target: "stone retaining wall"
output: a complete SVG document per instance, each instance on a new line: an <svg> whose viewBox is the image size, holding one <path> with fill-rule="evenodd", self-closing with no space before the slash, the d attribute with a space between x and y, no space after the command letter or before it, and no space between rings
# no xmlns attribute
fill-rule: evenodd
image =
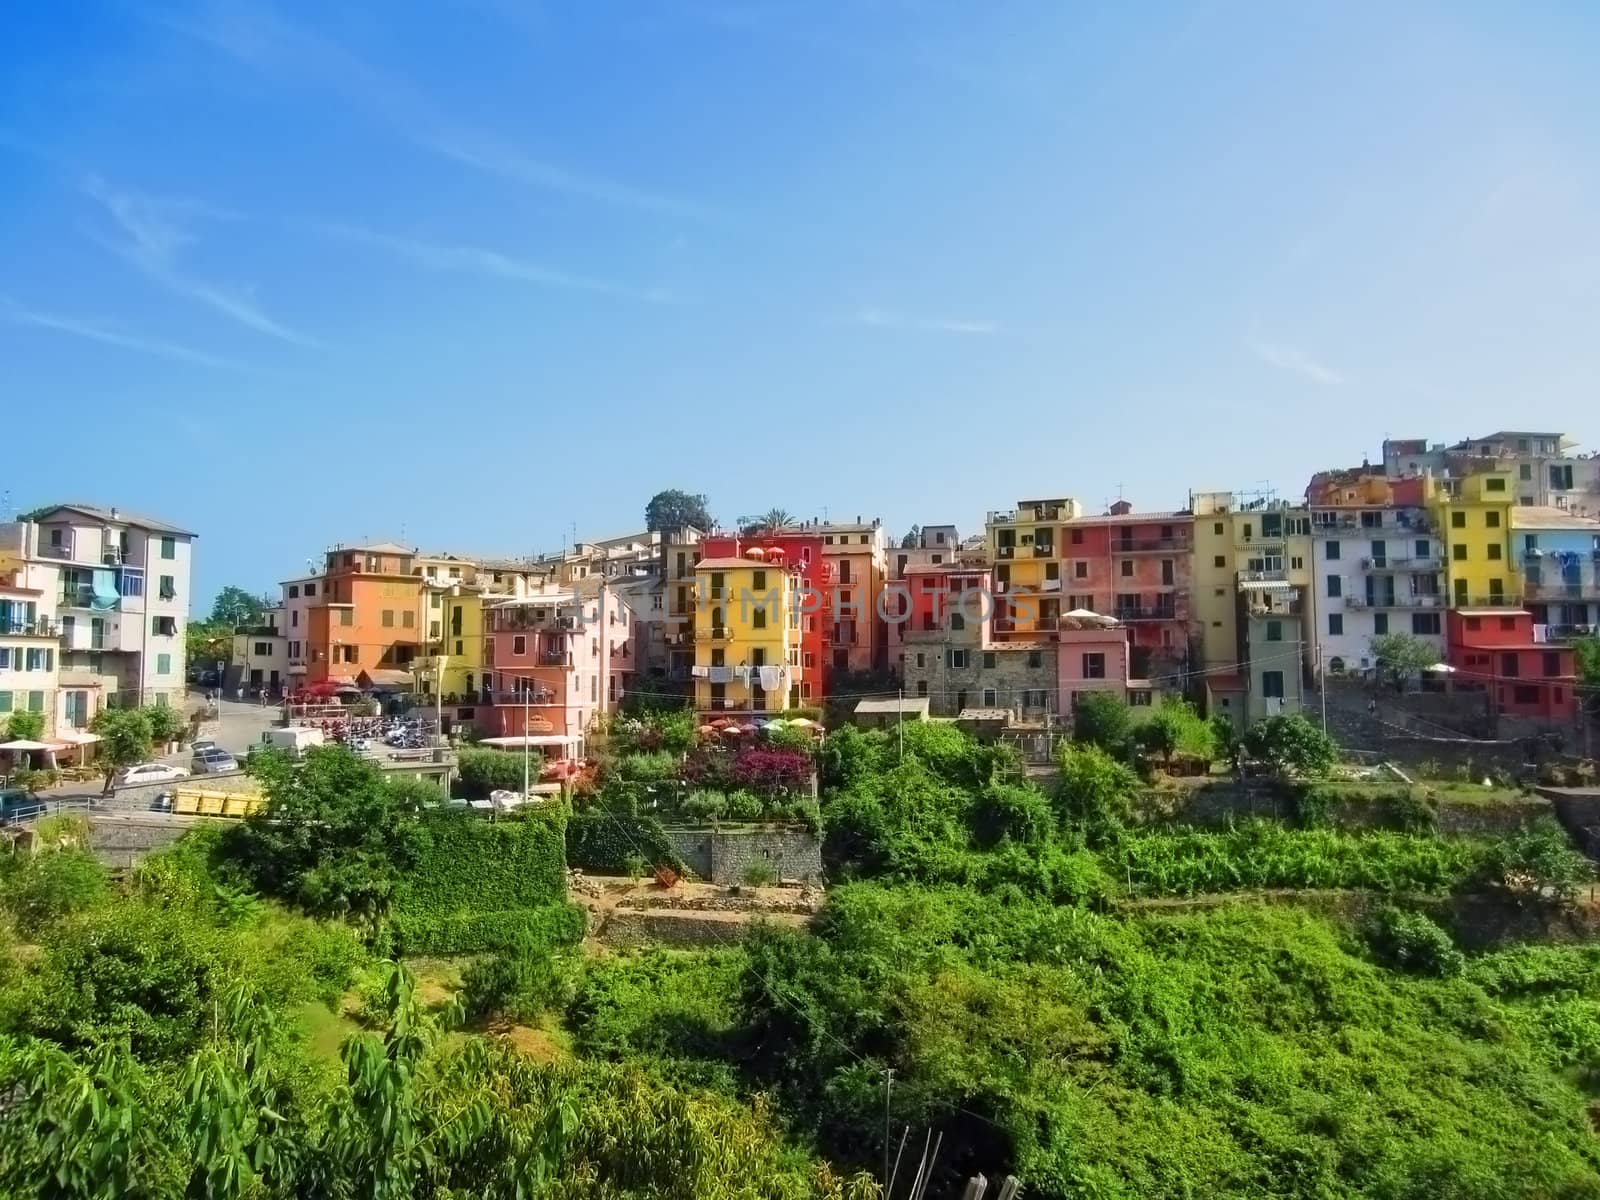
<svg viewBox="0 0 1600 1200"><path fill-rule="evenodd" d="M705 881L720 884L742 884L747 869L755 862L770 863L777 879L814 883L820 882L822 873L820 840L806 827L765 825L727 828L667 826L664 832L673 850L696 876Z"/></svg>

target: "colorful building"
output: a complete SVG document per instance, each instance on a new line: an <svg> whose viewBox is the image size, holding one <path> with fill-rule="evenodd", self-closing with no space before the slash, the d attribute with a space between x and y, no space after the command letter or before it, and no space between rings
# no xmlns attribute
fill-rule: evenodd
<svg viewBox="0 0 1600 1200"><path fill-rule="evenodd" d="M1374 468L1318 474L1306 489L1311 521L1312 593L1317 600L1311 664L1314 675L1374 672L1377 666L1372 647L1373 638L1393 633L1410 634L1433 646L1443 658L1445 593L1443 550L1424 502L1425 482L1422 478L1391 479Z"/></svg>
<svg viewBox="0 0 1600 1200"><path fill-rule="evenodd" d="M696 608L693 627L694 667L708 665L701 634L711 606L706 595L707 581L700 565L707 559L748 559L752 552L759 552L761 560L780 563L783 571L797 580L795 586L798 611L798 675L791 678L791 685L799 687L791 702L803 706L818 705L829 693L829 661L825 650L836 611L835 592L837 581L834 565L825 558L823 538L810 527L738 535L708 534L698 543L699 558L692 567L697 581L691 595ZM704 694L703 681L695 676L695 696Z"/></svg>
<svg viewBox="0 0 1600 1200"><path fill-rule="evenodd" d="M1438 537L1443 540L1449 603L1452 608L1501 607L1518 602L1521 593L1518 566L1511 553L1511 511L1516 506L1514 478L1510 471L1492 471L1444 481L1424 480L1424 498Z"/></svg>
<svg viewBox="0 0 1600 1200"><path fill-rule="evenodd" d="M996 631L998 637L1028 639L1056 630L1062 611L1062 587L1058 532L1063 523L1083 515L1077 500L1067 497L1019 501L1013 510L988 512L985 530L986 546L993 569L993 586L997 597L1004 597L1000 615L1003 619Z"/></svg>
<svg viewBox="0 0 1600 1200"><path fill-rule="evenodd" d="M770 713L811 702L814 694L802 650L802 612L803 579L798 562L792 564L784 551L750 547L740 556L714 556L709 550L695 568L700 607L694 631L695 662L692 668L696 709L710 713Z"/></svg>
<svg viewBox="0 0 1600 1200"><path fill-rule="evenodd" d="M1487 695L1493 712L1558 722L1577 718L1579 707L1574 649L1569 645L1542 642L1537 638L1531 613L1519 607L1482 607L1459 608L1448 613L1448 662L1454 669L1449 682L1456 691L1480 691Z"/></svg>
<svg viewBox="0 0 1600 1200"><path fill-rule="evenodd" d="M863 522L859 518L854 522L810 523L802 527L803 531L822 537L823 558L830 575L829 609L823 621L824 646L829 673L855 672L862 673L883 669L888 663L888 650L881 598L887 576L887 540L880 521Z"/></svg>
<svg viewBox="0 0 1600 1200"><path fill-rule="evenodd" d="M285 608L303 600L306 626L303 649L306 681L354 684L363 673L377 686L410 691L414 684L411 662L426 652L426 607L423 577L414 572L414 552L391 542L359 547L336 547L326 553L323 575L299 582L300 596L290 595L286 586Z"/></svg>
<svg viewBox="0 0 1600 1200"><path fill-rule="evenodd" d="M1529 610L1537 639L1561 641L1594 633L1600 625L1600 521L1579 516L1567 510L1545 506L1519 506L1511 511L1513 549L1518 557L1523 583L1523 601Z"/></svg>
<svg viewBox="0 0 1600 1200"><path fill-rule="evenodd" d="M618 692L610 677L618 643L628 637L626 620L616 621L615 599L603 586L588 600L572 590L527 595L501 601L488 610L489 635L484 646L493 666L491 692L492 712L479 718L479 726L497 736L552 736L570 739L587 737L597 716L607 710Z"/></svg>

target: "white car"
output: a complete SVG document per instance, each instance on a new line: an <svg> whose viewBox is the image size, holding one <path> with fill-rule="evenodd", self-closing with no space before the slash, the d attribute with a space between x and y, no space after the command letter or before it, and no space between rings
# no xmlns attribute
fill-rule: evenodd
<svg viewBox="0 0 1600 1200"><path fill-rule="evenodd" d="M144 763L128 767L118 774L115 780L116 786L121 787L152 783L170 782L190 777L190 771L184 768L158 763Z"/></svg>

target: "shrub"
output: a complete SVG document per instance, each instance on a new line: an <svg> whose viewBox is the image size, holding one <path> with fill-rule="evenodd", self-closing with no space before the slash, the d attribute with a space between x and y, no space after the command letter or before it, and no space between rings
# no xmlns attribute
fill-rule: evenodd
<svg viewBox="0 0 1600 1200"><path fill-rule="evenodd" d="M777 882L778 878L776 869L769 859L755 859L748 864L742 874L742 881L746 886L755 887L762 887L771 886Z"/></svg>
<svg viewBox="0 0 1600 1200"><path fill-rule="evenodd" d="M1383 963L1396 969L1425 975L1450 976L1460 974L1465 964L1464 956L1454 943L1449 933L1424 914L1406 911L1390 905L1382 908L1367 925L1366 936L1375 956Z"/></svg>
<svg viewBox="0 0 1600 1200"><path fill-rule="evenodd" d="M38 853L23 860L19 868L6 877L0 896L14 915L19 933L31 937L63 918L101 905L110 898L111 890L106 871L94 857L85 850L68 848Z"/></svg>
<svg viewBox="0 0 1600 1200"><path fill-rule="evenodd" d="M390 927L396 953L406 955L456 955L504 950L526 935L553 945L570 945L582 940L587 928L587 915L576 905L563 903L508 910L463 911L441 915L402 911L395 914Z"/></svg>
<svg viewBox="0 0 1600 1200"><path fill-rule="evenodd" d="M564 1007L576 993L577 965L569 956L555 953L550 946L534 939L519 939L516 943L468 967L463 976L463 1001L468 1018L479 1023L497 1015L513 1020L530 1020L546 1009Z"/></svg>
<svg viewBox="0 0 1600 1200"><path fill-rule="evenodd" d="M779 749L747 749L738 754L732 763L731 776L736 786L765 792L797 791L808 787L812 768L811 755L799 751Z"/></svg>
<svg viewBox="0 0 1600 1200"><path fill-rule="evenodd" d="M1265 718L1252 724L1244 738L1245 749L1253 758L1270 764L1279 774L1312 777L1324 775L1331 769L1337 758L1337 747L1330 737L1303 716L1298 713Z"/></svg>
<svg viewBox="0 0 1600 1200"><path fill-rule="evenodd" d="M458 769L463 795L473 798L481 798L496 790L503 790L521 792L524 778L524 760L522 755L494 749L463 748L458 754ZM537 779L537 770L530 764L528 773Z"/></svg>
<svg viewBox="0 0 1600 1200"><path fill-rule="evenodd" d="M636 853L642 855L652 867L665 865L682 874L686 867L670 846L660 821L653 817L598 811L572 814L566 822L566 860L568 865L599 874L617 875L625 873L628 855Z"/></svg>
<svg viewBox="0 0 1600 1200"><path fill-rule="evenodd" d="M1131 715L1127 703L1111 692L1092 692L1078 698L1075 703L1073 718L1073 738L1079 743L1097 747L1119 757L1124 756L1129 748L1132 729Z"/></svg>
<svg viewBox="0 0 1600 1200"><path fill-rule="evenodd" d="M724 792L710 789L700 789L691 793L680 805L684 816L695 820L708 822L722 817L728 809L728 798Z"/></svg>
<svg viewBox="0 0 1600 1200"><path fill-rule="evenodd" d="M1063 825L1077 830L1094 840L1106 840L1126 825L1131 817L1132 800L1140 782L1131 770L1098 745L1061 743L1057 758L1060 774L1056 807Z"/></svg>
<svg viewBox="0 0 1600 1200"><path fill-rule="evenodd" d="M748 822L760 820L764 811L764 804L760 797L748 790L743 789L730 793L727 797L727 816L729 820Z"/></svg>
<svg viewBox="0 0 1600 1200"><path fill-rule="evenodd" d="M1035 846L1049 839L1055 831L1055 814L1048 797L1038 788L1030 784L991 783L980 792L972 814L974 834L981 846L990 847L1004 840Z"/></svg>
<svg viewBox="0 0 1600 1200"><path fill-rule="evenodd" d="M680 767L679 758L674 754L663 750L658 752L629 754L623 757L619 765L619 774L624 780L640 783L656 783L677 779Z"/></svg>
<svg viewBox="0 0 1600 1200"><path fill-rule="evenodd" d="M11 711L5 726L5 740L21 740L38 741L44 732L45 716L42 711L24 710Z"/></svg>
<svg viewBox="0 0 1600 1200"><path fill-rule="evenodd" d="M1579 888L1594 879L1591 861L1573 847L1565 831L1552 817L1542 817L1509 837L1497 840L1483 862L1480 880L1490 886L1504 889L1525 900L1543 900L1565 905L1574 899Z"/></svg>

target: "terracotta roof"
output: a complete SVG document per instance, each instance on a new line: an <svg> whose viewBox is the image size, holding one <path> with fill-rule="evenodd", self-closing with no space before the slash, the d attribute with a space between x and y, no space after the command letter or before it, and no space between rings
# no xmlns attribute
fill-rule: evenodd
<svg viewBox="0 0 1600 1200"><path fill-rule="evenodd" d="M790 566L786 559L773 560L738 557L723 557L721 558L706 558L695 564L696 571L714 570L752 569L757 570Z"/></svg>
<svg viewBox="0 0 1600 1200"><path fill-rule="evenodd" d="M1562 529L1579 530L1600 533L1600 521L1578 515L1554 506L1514 506L1511 511L1511 525L1513 529Z"/></svg>

